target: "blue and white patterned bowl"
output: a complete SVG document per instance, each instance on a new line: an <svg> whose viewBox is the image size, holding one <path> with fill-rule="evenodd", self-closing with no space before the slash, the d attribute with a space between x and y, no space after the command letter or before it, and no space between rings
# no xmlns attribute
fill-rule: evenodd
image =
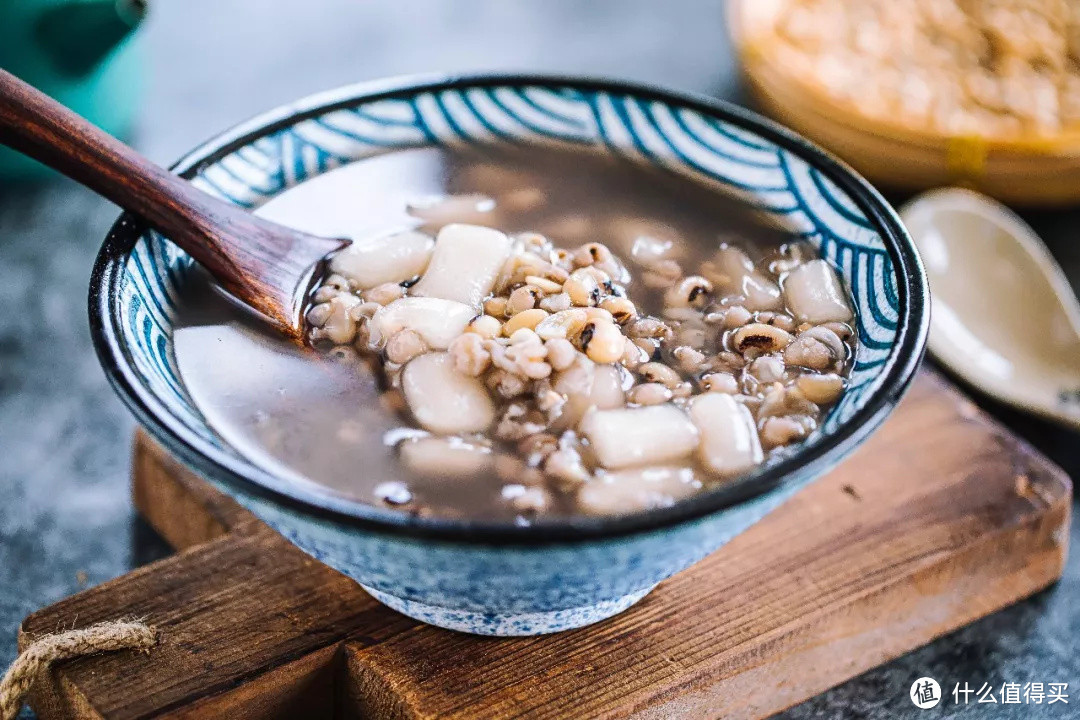
<svg viewBox="0 0 1080 720"><path fill-rule="evenodd" d="M182 159L175 170L206 191L253 209L290 187L343 164L407 148L432 145L556 144L587 148L689 174L742 201L809 240L838 268L858 307L858 347L850 389L816 433L795 452L721 488L659 510L612 518L580 518L543 521L533 526L416 517L353 502L285 482L241 457L205 422L178 374L171 344L176 290L189 281L192 259L129 215L120 217L100 250L90 288L90 320L99 357L115 388L150 432L176 455L309 554L357 580L379 600L412 617L446 628L491 635L531 635L587 625L625 610L666 578L694 563L752 525L855 448L888 415L912 378L924 349L928 324L927 285L914 247L890 207L852 171L796 135L743 110L704 99L618 82L527 76L488 76L364 85L319 95L256 118L214 139Z"/></svg>

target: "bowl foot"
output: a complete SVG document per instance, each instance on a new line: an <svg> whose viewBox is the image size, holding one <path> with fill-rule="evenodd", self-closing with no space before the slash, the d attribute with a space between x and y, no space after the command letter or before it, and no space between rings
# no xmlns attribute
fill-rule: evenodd
<svg viewBox="0 0 1080 720"><path fill-rule="evenodd" d="M589 625L619 614L647 595L655 586L612 600L581 607L558 610L509 614L501 614L467 611L427 604L400 598L362 585L364 589L376 599L393 609L416 620L443 628L473 634L495 636L528 636L552 633Z"/></svg>

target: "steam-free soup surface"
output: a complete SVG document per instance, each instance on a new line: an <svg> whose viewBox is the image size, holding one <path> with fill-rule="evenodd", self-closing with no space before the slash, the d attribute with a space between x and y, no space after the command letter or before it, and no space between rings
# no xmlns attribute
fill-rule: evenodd
<svg viewBox="0 0 1080 720"><path fill-rule="evenodd" d="M598 242L627 255L640 240L664 247L688 273L713 256L721 242L735 243L762 265L791 253L791 237L756 220L745 207L691 180L662 171L589 153L543 149L500 151L416 149L358 162L318 177L280 195L258 211L261 216L314 233L360 239L414 228L434 234L446 223L461 222L496 228L506 233L538 232L563 249ZM399 460L395 444L419 432L403 415L398 394L386 394L378 359L363 353L301 349L286 342L230 304L201 279L186 286L175 340L176 356L185 385L207 420L241 453L270 470L358 501L419 513L530 523L537 515L512 499L522 491L510 454L498 461L501 445L495 441L491 463L458 472L444 462L440 472L411 471ZM641 314L661 314L664 290L644 288L636 277L628 286ZM564 515L580 511L572 493L548 492L542 515ZM471 196L457 203L438 203L437 197ZM693 480L695 492L704 485L700 477Z"/></svg>

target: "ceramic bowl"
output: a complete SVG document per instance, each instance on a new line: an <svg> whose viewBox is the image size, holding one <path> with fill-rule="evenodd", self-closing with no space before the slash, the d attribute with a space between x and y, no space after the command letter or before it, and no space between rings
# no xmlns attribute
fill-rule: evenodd
<svg viewBox="0 0 1080 720"><path fill-rule="evenodd" d="M121 216L101 248L90 288L90 320L99 357L115 388L152 435L195 470L312 556L354 578L377 599L408 616L445 628L490 635L532 635L583 626L626 610L664 579L706 556L752 525L854 449L890 412L911 380L924 349L928 324L927 285L917 254L893 211L868 184L839 162L791 132L743 110L702 98L621 82L534 76L485 76L362 85L318 95L261 116L211 140L182 159L174 169L206 191L252 209L297 184L346 163L418 146L461 144L554 144L584 148L686 173L743 202L810 241L836 266L858 306L858 345L850 389L813 436L796 451L722 487L662 509L623 516L542 520L531 526L417 517L350 501L286 482L238 455L205 421L185 388L171 348L176 290L189 281L192 259L131 216Z"/></svg>

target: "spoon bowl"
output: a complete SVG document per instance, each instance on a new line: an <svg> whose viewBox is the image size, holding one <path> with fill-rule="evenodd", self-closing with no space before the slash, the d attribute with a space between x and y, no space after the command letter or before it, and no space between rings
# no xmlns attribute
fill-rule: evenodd
<svg viewBox="0 0 1080 720"><path fill-rule="evenodd" d="M1080 430L1080 306L1064 274L1036 233L1012 211L986 196L965 189L944 189L923 194L903 207L900 213L923 258L934 302L928 348L935 357L962 379L998 400Z"/></svg>

